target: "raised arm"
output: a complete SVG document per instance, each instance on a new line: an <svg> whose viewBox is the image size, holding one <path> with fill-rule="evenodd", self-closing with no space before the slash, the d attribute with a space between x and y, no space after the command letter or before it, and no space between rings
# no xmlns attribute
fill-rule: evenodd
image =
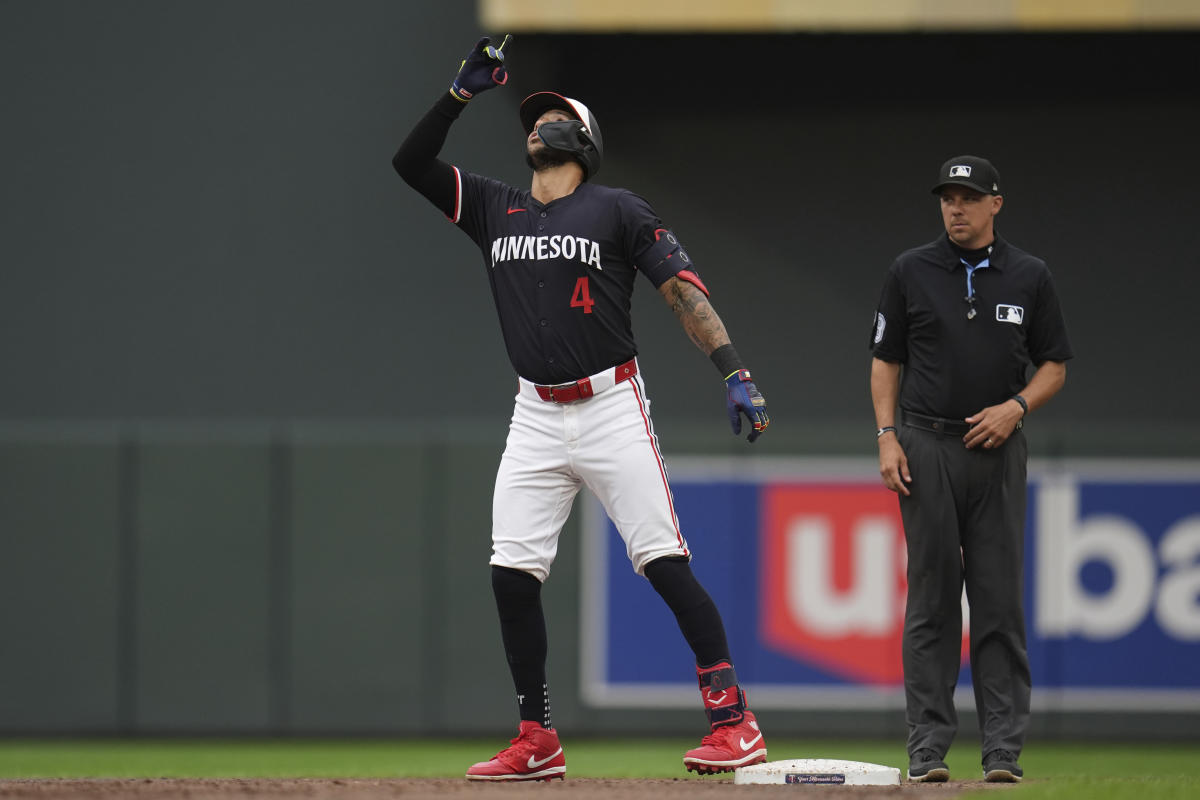
<svg viewBox="0 0 1200 800"><path fill-rule="evenodd" d="M504 51L510 37L506 36L500 47L491 47L489 37L482 37L464 59L449 91L443 94L411 131L392 159L393 168L407 183L428 199L448 217L454 220L458 193L458 178L453 167L437 158L451 126L474 95L507 82L507 73L503 65Z"/></svg>
<svg viewBox="0 0 1200 800"><path fill-rule="evenodd" d="M393 168L409 185L424 196L448 217L453 219L457 197L457 177L453 167L437 158L451 125L465 106L447 93L440 98L411 131L392 159Z"/></svg>

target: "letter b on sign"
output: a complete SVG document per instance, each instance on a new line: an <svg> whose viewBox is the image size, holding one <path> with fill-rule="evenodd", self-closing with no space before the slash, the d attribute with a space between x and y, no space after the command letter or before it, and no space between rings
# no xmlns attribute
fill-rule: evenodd
<svg viewBox="0 0 1200 800"><path fill-rule="evenodd" d="M1086 515L1080 509L1080 486L1074 479L1066 476L1042 481L1037 495L1036 630L1041 637L1060 638L1076 636L1095 641L1109 641L1128 636L1151 618L1166 637L1180 641L1200 641L1200 516L1194 513L1165 522L1158 541L1134 519L1152 510L1162 513L1164 503L1149 502L1149 490L1144 490L1140 504L1125 503L1120 513L1105 512ZM1105 568L1110 579L1105 587L1085 586L1084 572L1089 566Z"/></svg>

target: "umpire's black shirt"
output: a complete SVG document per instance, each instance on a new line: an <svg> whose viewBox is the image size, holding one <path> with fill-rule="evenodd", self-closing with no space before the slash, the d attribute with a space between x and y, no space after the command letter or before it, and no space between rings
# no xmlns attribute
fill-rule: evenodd
<svg viewBox="0 0 1200 800"><path fill-rule="evenodd" d="M935 417L961 419L1010 398L1027 386L1029 365L1039 366L1046 361L1066 361L1073 356L1052 276L1043 261L1005 242L997 235L987 259L971 273L974 303L968 302L968 269L961 251L944 234L935 241L902 253L889 268L876 314L872 342L873 356L885 361L904 365L899 405L904 410Z"/></svg>

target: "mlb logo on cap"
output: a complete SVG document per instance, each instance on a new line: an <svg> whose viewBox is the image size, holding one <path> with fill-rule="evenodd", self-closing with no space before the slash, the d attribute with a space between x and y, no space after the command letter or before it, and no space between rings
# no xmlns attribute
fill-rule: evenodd
<svg viewBox="0 0 1200 800"><path fill-rule="evenodd" d="M968 165L956 165L951 167L949 173L949 177L969 177L971 174L971 167Z"/></svg>

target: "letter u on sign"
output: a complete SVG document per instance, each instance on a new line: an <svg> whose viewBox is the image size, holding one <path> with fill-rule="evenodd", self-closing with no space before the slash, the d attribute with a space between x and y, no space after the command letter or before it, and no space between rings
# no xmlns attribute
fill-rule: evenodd
<svg viewBox="0 0 1200 800"><path fill-rule="evenodd" d="M761 616L763 642L766 647L855 683L892 686L902 683L901 647L906 583L906 549L896 496L876 483L866 484L770 484L764 488L762 571L764 577ZM964 658L968 647L965 636L962 647Z"/></svg>

